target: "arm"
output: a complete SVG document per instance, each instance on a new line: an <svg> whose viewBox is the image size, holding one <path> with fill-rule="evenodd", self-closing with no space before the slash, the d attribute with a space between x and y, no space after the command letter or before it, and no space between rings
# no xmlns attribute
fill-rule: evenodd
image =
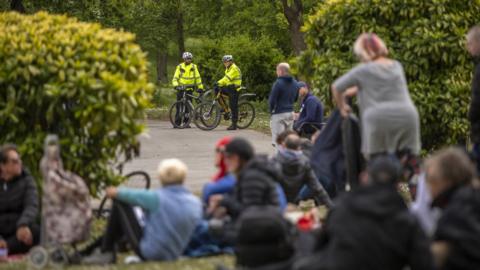
<svg viewBox="0 0 480 270"><path fill-rule="evenodd" d="M218 194L222 194L231 192L233 190L235 183L235 179L232 175L228 175L219 181L215 183L209 183L204 186L203 192L203 196L204 202L208 203L208 199L211 195Z"/></svg>
<svg viewBox="0 0 480 270"><path fill-rule="evenodd" d="M197 88L203 90L204 88L200 74L198 70L198 66L196 65L195 65L195 74L194 72L195 76L194 75L195 79L195 84L199 87Z"/></svg>
<svg viewBox="0 0 480 270"><path fill-rule="evenodd" d="M27 183L25 194L23 199L24 201L24 208L20 217L17 222L17 227L27 226L34 223L36 218L38 214L38 200L37 189L32 176L28 176L26 179Z"/></svg>
<svg viewBox="0 0 480 270"><path fill-rule="evenodd" d="M159 203L159 199L157 193L153 191L128 188L119 188L115 197L116 198L131 205L138 206L144 209L151 211L155 211L158 207Z"/></svg>
<svg viewBox="0 0 480 270"><path fill-rule="evenodd" d="M478 123L480 120L480 64L479 64L476 69L474 73L474 77L472 83L472 95L469 113L469 119L471 123Z"/></svg>
<svg viewBox="0 0 480 270"><path fill-rule="evenodd" d="M278 96L278 90L277 83L273 83L275 84L272 87L271 94L270 92L268 103L269 101L269 109L270 113L274 112L276 103Z"/></svg>
<svg viewBox="0 0 480 270"><path fill-rule="evenodd" d="M179 85L179 82L178 81L180 77L180 65L177 65L176 70L173 77L172 84L175 87Z"/></svg>
<svg viewBox="0 0 480 270"><path fill-rule="evenodd" d="M333 203L331 199L328 194L315 175L314 172L311 167L308 167L306 174L306 183L309 188L313 192L320 202L322 202L329 208L333 207Z"/></svg>
<svg viewBox="0 0 480 270"><path fill-rule="evenodd" d="M346 93L349 95L355 94L359 91L351 89L352 87L359 86L359 79L361 70L363 66L359 65L348 72L336 80L333 84L331 88L332 94L334 101L338 108L341 112L344 117L347 116L350 111L350 106L346 103L344 93Z"/></svg>

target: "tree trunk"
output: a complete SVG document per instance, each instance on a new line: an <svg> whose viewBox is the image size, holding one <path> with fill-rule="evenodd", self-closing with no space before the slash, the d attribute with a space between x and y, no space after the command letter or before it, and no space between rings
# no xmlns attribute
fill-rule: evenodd
<svg viewBox="0 0 480 270"><path fill-rule="evenodd" d="M158 50L157 53L157 78L157 82L160 83L166 83L168 82L167 67L168 54L167 54L166 50Z"/></svg>
<svg viewBox="0 0 480 270"><path fill-rule="evenodd" d="M182 4L182 0L178 0L177 5L177 23L176 28L177 36L177 40L179 52L180 56L184 51L185 53L185 45L184 34L183 15Z"/></svg>
<svg viewBox="0 0 480 270"><path fill-rule="evenodd" d="M24 6L23 5L23 0L11 0L10 6L11 10L16 11L20 13L26 13L26 10Z"/></svg>
<svg viewBox="0 0 480 270"><path fill-rule="evenodd" d="M295 55L299 55L302 51L306 49L306 44L304 40L304 35L302 31L301 33L301 28L303 24L303 20L302 16L303 12L303 5L301 0L293 0L291 5L288 4L289 0L282 0L283 12L289 24L289 28L292 46L294 51Z"/></svg>

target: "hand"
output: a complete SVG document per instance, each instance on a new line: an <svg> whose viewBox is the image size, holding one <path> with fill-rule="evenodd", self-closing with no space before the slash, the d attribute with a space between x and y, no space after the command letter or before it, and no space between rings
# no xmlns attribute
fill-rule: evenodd
<svg viewBox="0 0 480 270"><path fill-rule="evenodd" d="M225 207L221 206L222 207L217 207L213 213L213 217L217 219L222 219L227 216L227 209Z"/></svg>
<svg viewBox="0 0 480 270"><path fill-rule="evenodd" d="M298 120L300 114L299 113L295 113L294 112L293 117L295 121Z"/></svg>
<svg viewBox="0 0 480 270"><path fill-rule="evenodd" d="M106 188L106 195L107 197L112 199L116 197L118 192L118 189L115 187L111 186Z"/></svg>
<svg viewBox="0 0 480 270"><path fill-rule="evenodd" d="M341 115L345 118L347 118L351 112L351 108L348 104L344 104L340 110Z"/></svg>
<svg viewBox="0 0 480 270"><path fill-rule="evenodd" d="M209 199L208 207L206 211L207 211L208 214L212 214L218 208L220 203L223 199L223 195L215 194L217 195L212 195Z"/></svg>
<svg viewBox="0 0 480 270"><path fill-rule="evenodd" d="M4 249L8 248L7 242L4 240L0 240L0 249Z"/></svg>
<svg viewBox="0 0 480 270"><path fill-rule="evenodd" d="M25 245L30 246L33 244L33 240L31 231L30 230L27 226L22 226L17 229L16 236L19 241L24 243Z"/></svg>

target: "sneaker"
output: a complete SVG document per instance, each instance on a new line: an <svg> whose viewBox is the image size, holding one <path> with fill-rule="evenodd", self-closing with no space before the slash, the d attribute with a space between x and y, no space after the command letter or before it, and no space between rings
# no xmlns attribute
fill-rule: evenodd
<svg viewBox="0 0 480 270"><path fill-rule="evenodd" d="M236 130L237 128L237 126L233 124L226 129L228 130Z"/></svg>
<svg viewBox="0 0 480 270"><path fill-rule="evenodd" d="M91 255L83 258L82 260L82 264L92 265L95 264L99 265L114 264L115 262L115 254L112 252L103 252L97 251Z"/></svg>
<svg viewBox="0 0 480 270"><path fill-rule="evenodd" d="M135 255L130 255L132 256L127 256L124 261L125 264L135 264L143 262L141 261L143 260L139 257Z"/></svg>
<svg viewBox="0 0 480 270"><path fill-rule="evenodd" d="M190 129L191 127L192 126L188 125L184 127L187 129Z"/></svg>

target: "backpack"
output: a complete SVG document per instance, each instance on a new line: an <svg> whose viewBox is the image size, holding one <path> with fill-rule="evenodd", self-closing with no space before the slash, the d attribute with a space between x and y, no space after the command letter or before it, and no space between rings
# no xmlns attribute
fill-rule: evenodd
<svg viewBox="0 0 480 270"><path fill-rule="evenodd" d="M278 208L273 206L251 206L244 210L238 220L236 225L237 237L236 241L235 252L237 259L237 265L244 267L257 267L289 260L293 257L295 252L294 241L296 234L295 227L284 218Z"/></svg>

